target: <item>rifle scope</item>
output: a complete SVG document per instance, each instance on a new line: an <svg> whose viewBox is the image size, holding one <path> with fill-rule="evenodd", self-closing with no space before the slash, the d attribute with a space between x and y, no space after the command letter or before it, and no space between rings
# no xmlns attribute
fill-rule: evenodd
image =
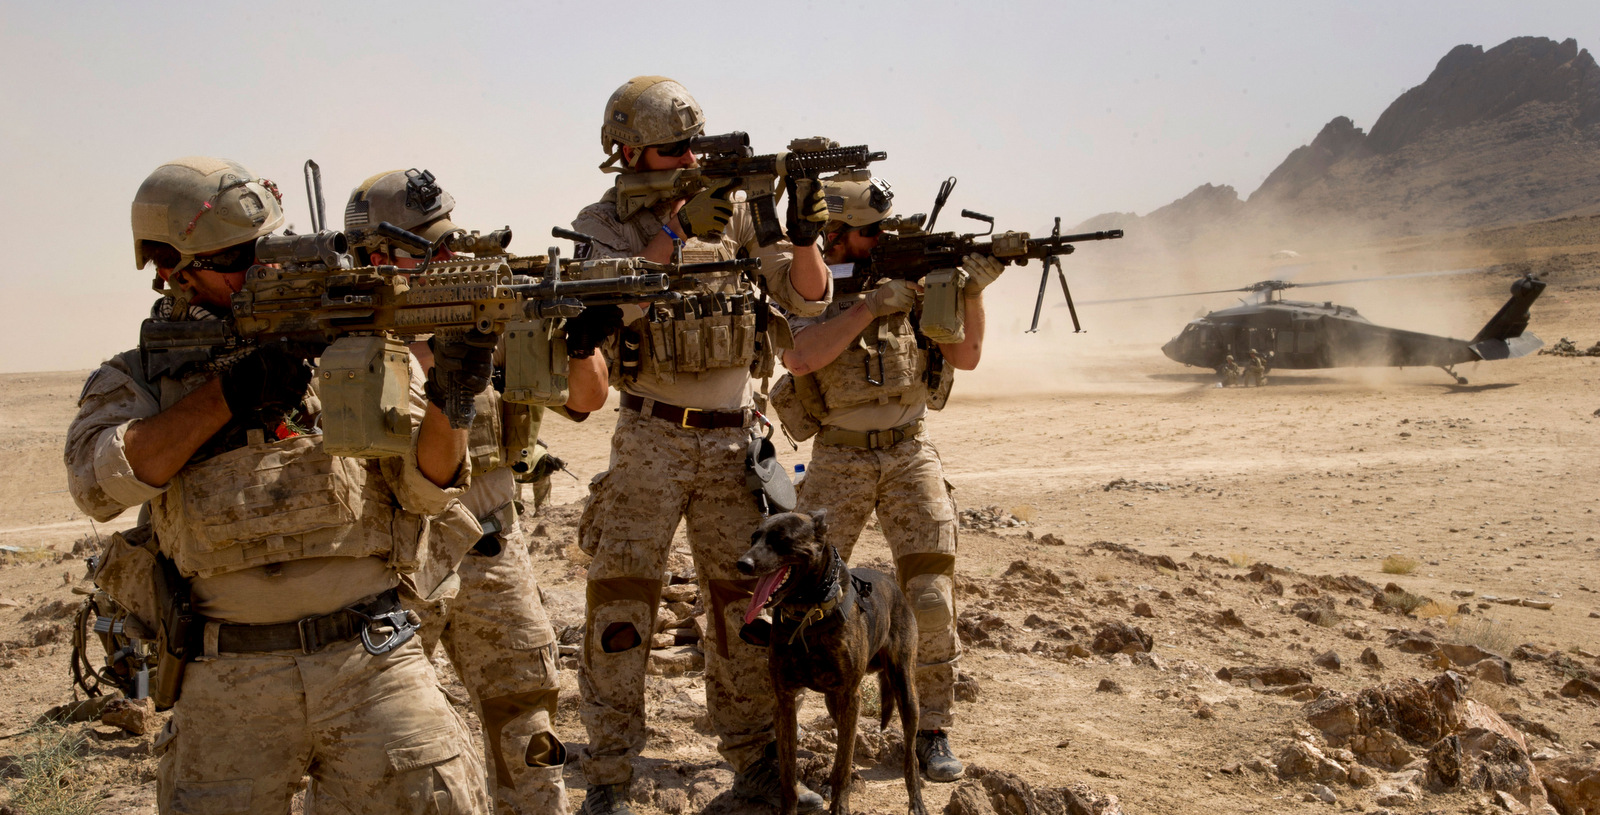
<svg viewBox="0 0 1600 815"><path fill-rule="evenodd" d="M256 241L255 250L257 263L290 266L306 264L321 264L331 268L347 268L351 265L348 253L349 245L345 235L338 231L320 231L299 235L263 236Z"/></svg>

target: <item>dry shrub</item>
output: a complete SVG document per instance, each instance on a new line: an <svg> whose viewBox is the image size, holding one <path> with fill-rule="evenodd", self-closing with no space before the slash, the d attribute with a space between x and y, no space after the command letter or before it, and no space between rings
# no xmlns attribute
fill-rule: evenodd
<svg viewBox="0 0 1600 815"><path fill-rule="evenodd" d="M1248 568L1255 561L1247 553L1240 551L1232 551L1228 553L1228 560L1230 564L1237 568Z"/></svg>
<svg viewBox="0 0 1600 815"><path fill-rule="evenodd" d="M1402 590L1389 589L1383 592L1379 599L1384 607L1397 610L1404 614L1411 614L1431 601L1428 598Z"/></svg>
<svg viewBox="0 0 1600 815"><path fill-rule="evenodd" d="M1424 619L1439 618L1447 625L1454 626L1460 617L1459 611L1454 607L1439 602L1435 600L1430 600L1415 611L1417 617Z"/></svg>
<svg viewBox="0 0 1600 815"><path fill-rule="evenodd" d="M1489 617L1462 617L1451 625L1451 638L1458 643L1476 646L1484 650L1504 657L1509 655L1518 643L1518 637L1508 624Z"/></svg>
<svg viewBox="0 0 1600 815"><path fill-rule="evenodd" d="M71 729L52 725L42 725L25 734L26 743L30 743L30 749L18 757L14 770L19 777L11 791L10 808L29 815L90 815L93 799L78 780L80 774L75 771L83 742L82 737Z"/></svg>
<svg viewBox="0 0 1600 815"><path fill-rule="evenodd" d="M1397 554L1392 554L1384 559L1382 563L1382 570L1384 574L1404 575L1413 573L1420 564L1420 560Z"/></svg>
<svg viewBox="0 0 1600 815"><path fill-rule="evenodd" d="M861 714L865 719L872 720L879 718L882 710L881 692L878 682L874 681L869 676L868 681L863 681L860 686L861 706Z"/></svg>

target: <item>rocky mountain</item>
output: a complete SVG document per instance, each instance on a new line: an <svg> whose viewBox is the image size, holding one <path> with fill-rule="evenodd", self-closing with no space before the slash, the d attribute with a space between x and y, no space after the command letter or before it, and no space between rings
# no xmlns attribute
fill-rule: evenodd
<svg viewBox="0 0 1600 815"><path fill-rule="evenodd" d="M1121 226L1159 236L1168 243L1186 243L1217 229L1256 226L1272 231L1293 231L1332 223L1357 225L1384 234L1416 234L1600 211L1600 65L1574 41L1521 36L1487 50L1475 45L1459 45L1442 58L1427 80L1396 98L1366 133L1346 116L1334 117L1310 143L1292 151L1244 201L1230 187L1206 185L1146 216L1115 212L1089 220L1094 227Z"/></svg>

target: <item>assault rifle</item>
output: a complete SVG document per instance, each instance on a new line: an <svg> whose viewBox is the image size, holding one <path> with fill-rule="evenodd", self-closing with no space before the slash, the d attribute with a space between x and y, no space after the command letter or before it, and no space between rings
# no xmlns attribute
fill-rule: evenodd
<svg viewBox="0 0 1600 815"><path fill-rule="evenodd" d="M1036 330L1051 265L1055 265L1076 328L1081 331L1064 274L1060 269L1059 256L1075 252L1073 243L1122 238L1125 234L1119 229L1077 234L1061 235L1059 217L1050 236L1034 238L1027 232L1008 231L994 234L992 217L964 209L961 215L990 224L988 232L971 234L914 232L898 235L885 232L867 260L859 261L851 277L834 280L836 294L852 294L874 287L880 279L919 280L934 273L957 269L968 254L988 255L1005 264L1025 265L1029 259L1041 259L1045 265L1030 332Z"/></svg>
<svg viewBox="0 0 1600 815"><path fill-rule="evenodd" d="M695 137L690 144L698 159L698 167L618 175L616 183L618 216L625 220L636 212L657 203L715 191L739 184L746 192L758 241L763 247L783 238L783 225L776 211L777 180L788 176L814 178L822 174L864 168L872 162L887 159L887 152L870 150L866 145L843 146L822 136L792 140L787 150L772 154L754 155L747 133L738 131L725 134Z"/></svg>
<svg viewBox="0 0 1600 815"><path fill-rule="evenodd" d="M141 348L146 354L194 349L233 349L284 341L318 363L317 372L323 409L324 446L333 454L363 456L399 454L410 446L408 392L410 377L407 342L428 333L450 341L475 330L505 337L506 398L511 401L559 405L566 401L566 353L561 318L573 317L590 305L678 301L683 295L670 290L672 278L709 272L750 271L760 263L755 259L696 264L661 264L634 257L584 261L562 259L556 247L542 258L485 257L426 262L416 269L354 265L345 233L326 231L298 235L264 236L255 242L256 264L247 271L242 289L233 295L230 320L145 321L141 328ZM428 241L385 224L377 227L398 242L428 246ZM464 417L468 404L446 404L446 416Z"/></svg>

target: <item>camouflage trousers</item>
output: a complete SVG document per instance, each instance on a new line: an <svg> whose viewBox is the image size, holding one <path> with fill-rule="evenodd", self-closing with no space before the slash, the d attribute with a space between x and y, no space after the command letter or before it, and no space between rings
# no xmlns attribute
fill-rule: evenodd
<svg viewBox="0 0 1600 815"><path fill-rule="evenodd" d="M458 594L443 602L421 606L423 644L430 654L440 643L470 694L483 726L489 782L499 812L529 815L568 812L563 775L567 751L553 730L559 688L555 637L540 596L530 553L510 505L495 513L501 524L499 551L491 556L471 550L456 570L460 580Z"/></svg>
<svg viewBox="0 0 1600 815"><path fill-rule="evenodd" d="M286 815L305 774L310 773L321 795L357 815L397 813L488 813L491 807L482 783L483 773L463 723L438 686L438 678L415 639L383 657L369 656L358 641L339 642L310 655L292 651L224 655L188 665L174 714L155 744L161 756L158 778L158 804L161 814L244 813L251 815Z"/></svg>
<svg viewBox="0 0 1600 815"><path fill-rule="evenodd" d="M589 784L623 783L632 778L631 757L640 754L646 741L645 678L664 572L676 527L685 520L700 591L708 609L704 640L707 708L722 756L738 771L750 766L773 739L774 699L767 667L767 650L744 642L736 636L755 584L738 573L736 565L761 517L745 485L744 458L750 434L742 428L695 430L623 409L613 437L610 469L596 478L580 528L580 545L594 557L588 573L585 643L580 662L581 714L590 740L581 761Z"/></svg>
<svg viewBox="0 0 1600 815"><path fill-rule="evenodd" d="M939 455L925 432L887 448L874 450L816 443L798 497L800 510L828 509L827 540L847 561L869 515L875 511L893 557L899 583L913 606L919 629L916 678L920 709L919 727L927 730L953 725L954 685L961 648L955 626L954 567L957 544L956 511L951 488L944 479Z"/></svg>

